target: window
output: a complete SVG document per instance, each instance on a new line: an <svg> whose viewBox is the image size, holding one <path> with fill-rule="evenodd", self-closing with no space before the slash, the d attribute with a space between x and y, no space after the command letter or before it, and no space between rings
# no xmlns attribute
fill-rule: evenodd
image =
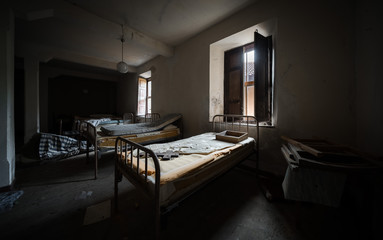
<svg viewBox="0 0 383 240"><path fill-rule="evenodd" d="M226 51L224 55L224 114L235 114L255 116L261 123L261 121L271 126L272 99L272 86L271 82L272 66L272 46L271 37L264 37L255 31L254 36L254 42Z"/></svg>
<svg viewBox="0 0 383 240"><path fill-rule="evenodd" d="M273 46L277 40L277 21L273 18L260 23L228 36L210 44L209 73L209 121L211 121L215 115L231 112L226 109L232 107L240 114L254 115L259 121L261 125L275 125L277 121L273 106L273 86L274 78L273 74L274 58L274 51ZM240 55L233 57L231 61L232 65L230 71L227 70L227 53L239 48ZM232 99L228 98L228 88L231 89L228 83L229 72L231 75L231 83L236 89L237 93L233 93ZM235 77L239 80L236 85ZM254 42L253 48L249 45ZM228 102L233 106L227 106ZM254 60L254 65L250 63ZM237 62L237 66L233 63Z"/></svg>
<svg viewBox="0 0 383 240"><path fill-rule="evenodd" d="M244 55L243 53L244 59L243 71L244 73L244 81L243 85L244 89L243 90L244 96L243 101L244 109L243 114L246 115L253 116L255 115L254 110L254 45L253 43L244 48Z"/></svg>
<svg viewBox="0 0 383 240"><path fill-rule="evenodd" d="M151 80L152 79L148 78L139 77L138 82L138 98L137 111L137 115L144 115L147 113L151 113L151 88L152 90L151 84Z"/></svg>

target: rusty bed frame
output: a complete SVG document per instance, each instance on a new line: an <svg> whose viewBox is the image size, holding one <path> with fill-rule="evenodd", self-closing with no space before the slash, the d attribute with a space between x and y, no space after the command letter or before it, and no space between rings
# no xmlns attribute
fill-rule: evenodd
<svg viewBox="0 0 383 240"><path fill-rule="evenodd" d="M131 135L115 136L100 136L99 132L95 126L88 122L86 122L86 126L82 133L87 142L86 158L89 163L89 158L90 146L93 146L94 150L94 178L97 179L98 173L98 160L100 156L98 151L100 147L105 147L107 146L114 150L115 146L116 138L121 137L128 138L135 142L142 144L148 144L157 142L164 141L164 139L168 139L172 140L180 138L182 135L182 117L175 122L178 127L177 129L167 130L160 131L159 133L151 136L134 137L135 134ZM160 118L160 113L151 113L145 115L144 120L146 122L151 122L156 120ZM128 117L126 113L124 117L133 120L131 124L135 124L135 117L133 113L128 113Z"/></svg>
<svg viewBox="0 0 383 240"><path fill-rule="evenodd" d="M224 173L220 173L205 181L185 194L178 198L169 205L161 206L160 199L160 161L156 154L151 150L144 146L125 138L117 137L115 145L115 161L114 204L115 212L118 212L118 184L122 179L123 176L139 189L148 195L153 202L154 211L155 231L156 238L158 239L160 235L161 216L169 211L180 202L204 186ZM259 137L259 127L254 116L225 114L221 115L215 115L212 120L212 128L213 132L219 132L227 130L242 131L250 134L249 130L255 128L256 133L253 138L256 140L255 144L250 153L236 155L240 160L234 167L251 155L251 154L255 154L257 163L258 161ZM154 182L149 182L148 175L148 160L150 157L153 161L155 170ZM130 160L126 159L133 156L128 154L130 152L137 151L136 157ZM140 162L145 165L140 167L139 166ZM140 155L144 155L143 156L140 161ZM225 172L229 171L232 167L230 169L226 169ZM132 164L134 160L137 164ZM145 154L140 154L141 151Z"/></svg>

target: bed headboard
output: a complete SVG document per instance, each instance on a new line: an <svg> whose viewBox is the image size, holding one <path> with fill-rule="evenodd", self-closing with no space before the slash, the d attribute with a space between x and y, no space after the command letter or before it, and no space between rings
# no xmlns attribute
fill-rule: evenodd
<svg viewBox="0 0 383 240"><path fill-rule="evenodd" d="M244 132L248 133L248 135L254 137L256 146L256 151L257 167L258 169L259 153L259 126L258 122L254 116L241 115L231 114L220 114L214 116L212 122L212 132L221 132L227 130L237 131Z"/></svg>
<svg viewBox="0 0 383 240"><path fill-rule="evenodd" d="M130 112L126 112L128 113L124 113L123 116L123 123L125 124L134 123L134 114Z"/></svg>
<svg viewBox="0 0 383 240"><path fill-rule="evenodd" d="M95 127L92 123L86 122L85 121L86 127L82 130L84 130L84 134L86 135L90 142L91 141L93 143L97 137L97 130L96 125Z"/></svg>
<svg viewBox="0 0 383 240"><path fill-rule="evenodd" d="M255 117L253 116L240 115L230 114L224 114L220 115L216 115L213 117L212 124L212 131L215 132L220 132L225 130L242 131L249 133L250 129L250 127L254 127L258 125Z"/></svg>

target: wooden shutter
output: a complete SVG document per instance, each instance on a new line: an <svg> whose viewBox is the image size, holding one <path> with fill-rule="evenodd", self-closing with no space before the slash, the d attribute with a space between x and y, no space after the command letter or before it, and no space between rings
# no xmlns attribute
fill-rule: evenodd
<svg viewBox="0 0 383 240"><path fill-rule="evenodd" d="M272 58L272 36L265 37L255 31L254 36L254 43L255 59L254 63L255 75L255 95L256 95L255 99L256 117L258 121L265 121L271 124L271 110L272 88L271 84Z"/></svg>
<svg viewBox="0 0 383 240"><path fill-rule="evenodd" d="M224 114L242 114L243 108L243 47L239 47L225 52L225 59L224 90Z"/></svg>

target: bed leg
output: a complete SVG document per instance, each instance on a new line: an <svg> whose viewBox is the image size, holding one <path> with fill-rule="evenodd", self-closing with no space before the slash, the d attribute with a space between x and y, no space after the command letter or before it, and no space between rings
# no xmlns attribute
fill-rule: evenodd
<svg viewBox="0 0 383 240"><path fill-rule="evenodd" d="M97 149L95 152L95 157L94 155L95 161L95 165L94 174L94 178L97 179L98 165L98 161L97 157L98 159L97 153Z"/></svg>
<svg viewBox="0 0 383 240"><path fill-rule="evenodd" d="M157 216L156 218L156 221L155 226L156 230L155 228L155 239L159 240L160 239L161 225L160 217L159 216L157 220Z"/></svg>
<svg viewBox="0 0 383 240"><path fill-rule="evenodd" d="M121 182L122 180L122 175L119 171L118 173L116 173L115 179L117 182Z"/></svg>
<svg viewBox="0 0 383 240"><path fill-rule="evenodd" d="M116 214L118 211L118 184L121 180L122 176L119 172L116 166L115 169L115 173L114 190L114 210Z"/></svg>
<svg viewBox="0 0 383 240"><path fill-rule="evenodd" d="M167 227L167 223L168 219L167 214L169 213L164 213L166 214L162 214L160 217L160 228L161 230L165 230Z"/></svg>
<svg viewBox="0 0 383 240"><path fill-rule="evenodd" d="M90 141L86 140L86 149L87 147L86 156L86 163L89 163L89 142Z"/></svg>
<svg viewBox="0 0 383 240"><path fill-rule="evenodd" d="M161 227L161 214L160 210L159 205L155 204L155 210L154 208L155 214L154 218L155 220L155 239L159 240L160 239Z"/></svg>
<svg viewBox="0 0 383 240"><path fill-rule="evenodd" d="M95 173L95 179L97 179L98 169L98 147L97 140L94 144L94 151L95 165L94 175Z"/></svg>

